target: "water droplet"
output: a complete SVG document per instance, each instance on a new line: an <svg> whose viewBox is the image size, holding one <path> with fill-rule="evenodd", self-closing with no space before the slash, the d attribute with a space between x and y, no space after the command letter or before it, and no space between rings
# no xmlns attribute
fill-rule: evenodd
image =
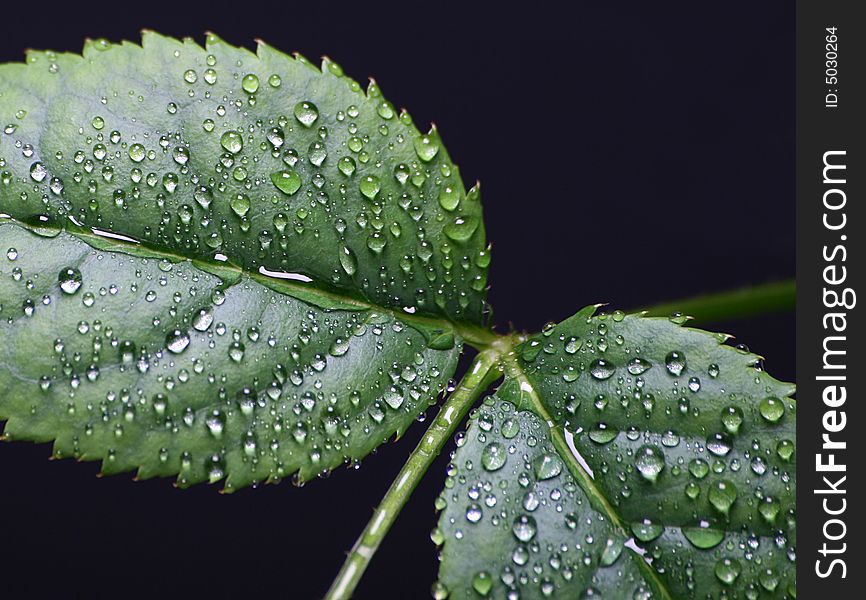
<svg viewBox="0 0 866 600"><path fill-rule="evenodd" d="M233 154L239 153L243 148L243 140L242 135L235 131L228 131L223 133L220 139L221 146L227 151Z"/></svg>
<svg viewBox="0 0 866 600"><path fill-rule="evenodd" d="M37 182L42 182L48 174L48 170L42 163L37 161L32 164L30 168L30 175L33 180Z"/></svg>
<svg viewBox="0 0 866 600"><path fill-rule="evenodd" d="M229 357L235 362L239 363L243 360L245 352L245 348L243 344L239 342L232 342L229 347L228 352Z"/></svg>
<svg viewBox="0 0 866 600"><path fill-rule="evenodd" d="M645 542L649 542L659 537L663 533L664 529L662 525L654 523L648 519L645 519L640 522L632 523L631 527L633 535L640 541Z"/></svg>
<svg viewBox="0 0 866 600"><path fill-rule="evenodd" d="M598 423L588 432L588 437L594 442L598 444L605 444L609 443L615 439L619 432L617 429L604 423Z"/></svg>
<svg viewBox="0 0 866 600"><path fill-rule="evenodd" d="M483 468L488 471L495 471L503 467L506 461L507 455L505 447L501 444L497 442L492 442L483 449L481 460Z"/></svg>
<svg viewBox="0 0 866 600"><path fill-rule="evenodd" d="M771 525L774 525L777 517L781 509L781 505L774 497L766 496L759 505L758 510L764 521Z"/></svg>
<svg viewBox="0 0 866 600"><path fill-rule="evenodd" d="M702 459L697 458L690 461L688 469L692 476L698 479L703 479L709 472L709 465L706 461Z"/></svg>
<svg viewBox="0 0 866 600"><path fill-rule="evenodd" d="M676 377L680 376L686 367L686 360L684 354L677 351L673 351L668 353L665 360L665 366L670 374Z"/></svg>
<svg viewBox="0 0 866 600"><path fill-rule="evenodd" d="M214 316L212 310L208 308L201 308L195 315L192 321L193 328L199 332L203 332L209 329L214 320Z"/></svg>
<svg viewBox="0 0 866 600"><path fill-rule="evenodd" d="M476 523L480 521L483 515L481 507L476 503L471 503L467 509L465 516L467 521L472 523Z"/></svg>
<svg viewBox="0 0 866 600"><path fill-rule="evenodd" d="M82 276L79 270L74 268L65 268L58 274L58 282L62 292L68 295L74 295L80 288L82 284Z"/></svg>
<svg viewBox="0 0 866 600"><path fill-rule="evenodd" d="M621 554L624 547L623 541L619 538L608 538L605 543L605 547L600 558L600 565L605 567L613 565L618 559Z"/></svg>
<svg viewBox="0 0 866 600"><path fill-rule="evenodd" d="M515 437L519 432L520 428L518 420L513 418L508 418L503 421L501 426L500 431L504 438L511 439Z"/></svg>
<svg viewBox="0 0 866 600"><path fill-rule="evenodd" d="M759 577L759 581L762 587L768 592L773 592L777 587L779 583L779 578L774 569L768 568L761 573Z"/></svg>
<svg viewBox="0 0 866 600"><path fill-rule="evenodd" d="M294 116L304 127L311 127L319 117L319 112L315 104L307 101L303 101L296 104L294 108Z"/></svg>
<svg viewBox="0 0 866 600"><path fill-rule="evenodd" d="M342 243L339 252L339 260L343 269L347 275L352 276L356 273L358 264L357 259L355 255L349 247Z"/></svg>
<svg viewBox="0 0 866 600"><path fill-rule="evenodd" d="M215 437L219 437L222 435L225 425L225 418L221 411L214 409L208 416L205 422L208 430Z"/></svg>
<svg viewBox="0 0 866 600"><path fill-rule="evenodd" d="M707 449L716 456L722 457L727 455L731 451L733 443L727 434L719 433L711 434L707 439Z"/></svg>
<svg viewBox="0 0 866 600"><path fill-rule="evenodd" d="M703 523L701 527L683 527L682 532L688 541L697 548L704 550L712 548L718 545L723 540L725 536L724 532L706 527L705 528Z"/></svg>
<svg viewBox="0 0 866 600"><path fill-rule="evenodd" d="M776 449L777 454L779 458L786 462L790 460L794 453L795 447L794 443L790 440L785 439L778 442Z"/></svg>
<svg viewBox="0 0 866 600"><path fill-rule="evenodd" d="M742 410L739 407L731 405L723 409L721 415L721 422L727 432L732 435L737 435L744 420L744 415Z"/></svg>
<svg viewBox="0 0 866 600"><path fill-rule="evenodd" d="M525 543L531 541L537 533L537 525L535 520L532 516L526 515L521 515L516 517L512 526L512 531L515 537L520 541Z"/></svg>
<svg viewBox="0 0 866 600"><path fill-rule="evenodd" d="M251 207L251 203L249 197L245 194L236 194L230 202L230 207L235 214L240 217L244 217L249 211Z"/></svg>
<svg viewBox="0 0 866 600"><path fill-rule="evenodd" d="M423 135L414 139L413 143L416 153L421 160L425 162L429 162L438 154L440 145L437 139L431 135Z"/></svg>
<svg viewBox="0 0 866 600"><path fill-rule="evenodd" d="M367 199L373 200L379 192L381 188L380 179L374 175L367 175L360 180L359 188L361 192Z"/></svg>
<svg viewBox="0 0 866 600"><path fill-rule="evenodd" d="M740 574L741 570L740 564L736 559L724 558L716 562L714 572L718 580L723 584L729 586L733 585Z"/></svg>
<svg viewBox="0 0 866 600"><path fill-rule="evenodd" d="M246 74L242 79L241 85L243 90L248 93L253 95L259 88L260 83L258 77L254 74Z"/></svg>
<svg viewBox="0 0 866 600"><path fill-rule="evenodd" d="M645 445L637 450L635 461L635 467L643 478L654 484L665 466L664 456L661 450L657 447L653 445Z"/></svg>
<svg viewBox="0 0 866 600"><path fill-rule="evenodd" d="M580 337L576 337L572 336L566 340L564 345L564 349L566 353L571 355L575 354L579 350L582 345L583 341Z"/></svg>
<svg viewBox="0 0 866 600"><path fill-rule="evenodd" d="M308 161L315 166L321 166L327 158L327 150L325 145L320 141L314 141L310 146L308 150Z"/></svg>
<svg viewBox="0 0 866 600"><path fill-rule="evenodd" d="M448 211L454 211L458 206L460 202L460 192L456 187L444 186L439 193L439 203L442 208Z"/></svg>
<svg viewBox="0 0 866 600"><path fill-rule="evenodd" d="M770 423L776 423L783 417L785 410L783 402L779 399L775 397L768 397L761 400L759 407L759 411L763 419Z"/></svg>
<svg viewBox="0 0 866 600"><path fill-rule="evenodd" d="M343 156L338 162L338 168L342 173L348 177L352 175L356 169L356 164L354 159L348 156Z"/></svg>
<svg viewBox="0 0 866 600"><path fill-rule="evenodd" d="M732 482L725 480L717 482L711 486L708 495L709 502L714 508L726 517L729 515L730 510L737 498L738 494L736 487Z"/></svg>
<svg viewBox="0 0 866 600"><path fill-rule="evenodd" d="M137 163L141 162L145 159L146 155L146 149L142 144L136 143L130 146L128 152L130 159Z"/></svg>
<svg viewBox="0 0 866 600"><path fill-rule="evenodd" d="M611 377L615 372L615 367L608 361L604 359L595 359L590 366L590 373L595 380L605 380Z"/></svg>
<svg viewBox="0 0 866 600"><path fill-rule="evenodd" d="M176 329L169 333L166 338L166 346L168 350L174 354L180 354L190 345L190 338L186 331Z"/></svg>
<svg viewBox="0 0 866 600"><path fill-rule="evenodd" d="M469 240L478 228L480 221L476 216L469 216L458 216L444 226L443 230L446 236L450 239L457 242L464 242Z"/></svg>
<svg viewBox="0 0 866 600"><path fill-rule="evenodd" d="M536 477L540 481L550 479L556 477L561 473L562 467L562 462L557 456L550 454L543 454L536 457L532 462Z"/></svg>
<svg viewBox="0 0 866 600"><path fill-rule="evenodd" d="M301 186L301 178L294 170L290 169L271 174L271 180L275 187L285 194L290 196L296 193Z"/></svg>
<svg viewBox="0 0 866 600"><path fill-rule="evenodd" d="M652 364L645 360L639 357L635 357L627 363L627 369L630 374L638 376L642 374L652 367Z"/></svg>
<svg viewBox="0 0 866 600"><path fill-rule="evenodd" d="M493 585L493 581L491 575L485 571L480 571L473 576L472 583L473 590L478 594L483 597L487 596L490 592Z"/></svg>

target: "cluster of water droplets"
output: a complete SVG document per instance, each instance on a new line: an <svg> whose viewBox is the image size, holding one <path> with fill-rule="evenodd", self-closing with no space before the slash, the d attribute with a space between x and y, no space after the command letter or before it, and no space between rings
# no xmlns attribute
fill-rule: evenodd
<svg viewBox="0 0 866 600"><path fill-rule="evenodd" d="M597 514L551 443L548 426L532 413L518 411L513 403L489 397L474 416L468 431L457 438L458 447L448 468L445 487L435 505L442 513L438 527L430 534L436 544L442 546L440 579L433 589L433 597L550 598L591 598L610 597L649 600L651 591L640 576L631 551L625 548L626 539L601 514ZM512 390L500 390L497 395L511 398Z"/></svg>
<svg viewBox="0 0 866 600"><path fill-rule="evenodd" d="M138 469L140 477L178 474L179 485L226 478L228 488L276 480L299 472L299 481L359 460L395 433L402 431L436 399L453 370L458 351L453 334L420 331L383 310L325 310L270 289L259 281L238 274L234 280L221 279L186 263L95 250L69 233L42 239L15 223L0 224L0 238L8 245L0 259L0 336L22 361L12 369L0 370L0 384L5 388L3 413L12 415L5 432L11 439L28 439L46 430L56 437L56 455L103 459L104 473Z"/></svg>
<svg viewBox="0 0 866 600"><path fill-rule="evenodd" d="M75 68L92 72L93 89L81 88L72 96L58 88L54 98L34 98L39 104L22 103L0 140L0 208L22 221L37 215L66 216L84 225L110 230L151 245L196 257L223 255L251 270L302 271L320 283L360 292L377 303L477 320L481 319L489 256L483 237L478 187L465 192L457 169L449 160L435 129L419 135L408 113L396 110L372 81L365 91L330 60L323 62L323 75L301 57L293 60L264 46L255 60L211 36L206 49L161 38L146 38L144 51L102 43L88 45L85 62ZM131 53L141 67L141 86L119 89L108 75L114 53ZM70 145L54 151L40 145L42 105L60 101L66 118L56 123L51 136ZM148 70L159 67L161 81L166 71L173 73L158 94L149 90ZM36 77L49 55L34 53L31 59Z"/></svg>
<svg viewBox="0 0 866 600"><path fill-rule="evenodd" d="M715 587L725 597L757 598L764 594L793 595L795 564L795 445L793 387L776 381L764 372L758 357L723 344L727 337L685 329L680 314L668 320L627 316L621 312L591 317L590 309L564 323L545 327L542 334L523 345L520 353L526 369L555 420L574 436L574 444L597 484L641 545L649 548L648 558L685 594ZM702 582L690 553L711 552L718 564L710 583Z"/></svg>

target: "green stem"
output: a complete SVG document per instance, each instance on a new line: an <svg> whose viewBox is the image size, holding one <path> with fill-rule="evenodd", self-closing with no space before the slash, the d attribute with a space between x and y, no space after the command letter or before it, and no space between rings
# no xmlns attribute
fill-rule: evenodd
<svg viewBox="0 0 866 600"><path fill-rule="evenodd" d="M647 308L648 314L658 316L668 316L676 312L694 317L697 322L716 322L731 319L792 310L795 305L795 280L773 282L724 292L707 294L657 305Z"/></svg>
<svg viewBox="0 0 866 600"><path fill-rule="evenodd" d="M498 368L499 354L495 349L488 349L478 354L466 375L441 409L392 484L349 554L326 596L326 600L341 600L350 598L371 559L419 482L480 394L500 375Z"/></svg>

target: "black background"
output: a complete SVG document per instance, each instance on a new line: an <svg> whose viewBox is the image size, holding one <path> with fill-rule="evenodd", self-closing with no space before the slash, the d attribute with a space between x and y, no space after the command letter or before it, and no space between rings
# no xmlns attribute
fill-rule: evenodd
<svg viewBox="0 0 866 600"><path fill-rule="evenodd" d="M582 2L565 11L538 2L510 13L492 6L486 13L440 3L388 6L382 2L320 4L307 2L218 5L132 3L110 11L77 3L66 11L41 4L25 7L0 36L0 61L21 61L26 47L79 51L83 37L137 40L142 27L200 40L209 29L233 43L252 46L254 37L313 58L327 53L358 81L372 74L393 103L408 108L419 125L434 120L468 184L480 178L488 233L494 245L490 296L498 329L538 329L545 321L565 318L587 303L604 302L626 309L699 293L790 277L794 272L794 5L788 2L725 2L712 7L635 2L613 9ZM5 585L25 582L33 598L61 590L61 597L125 597L156 593L162 597L278 594L292 598L321 597L364 523L424 428L416 424L400 444L383 447L356 471L341 470L298 491L288 483L224 496L209 486L179 492L166 480L132 482L130 475L99 479L97 465L48 460L49 446L0 445L0 570ZM427 535L435 522L432 504L443 479L447 456L441 456L401 516L358 589L358 598L427 598L436 570L435 550ZM767 359L767 369L781 379L794 379L794 315L779 315L706 326L731 332Z"/></svg>

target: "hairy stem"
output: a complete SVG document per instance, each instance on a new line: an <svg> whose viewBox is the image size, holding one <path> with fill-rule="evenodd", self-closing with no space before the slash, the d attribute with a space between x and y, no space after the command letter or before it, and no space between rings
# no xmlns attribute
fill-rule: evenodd
<svg viewBox="0 0 866 600"><path fill-rule="evenodd" d="M350 598L371 559L419 482L463 419L477 398L500 374L498 369L499 353L494 349L488 349L478 354L464 378L442 407L430 426L390 487L348 556L326 596L326 600L340 600Z"/></svg>
<svg viewBox="0 0 866 600"><path fill-rule="evenodd" d="M645 309L650 315L667 316L677 312L692 316L697 321L705 323L791 310L795 307L795 280L778 281L724 292L707 294L653 306Z"/></svg>

